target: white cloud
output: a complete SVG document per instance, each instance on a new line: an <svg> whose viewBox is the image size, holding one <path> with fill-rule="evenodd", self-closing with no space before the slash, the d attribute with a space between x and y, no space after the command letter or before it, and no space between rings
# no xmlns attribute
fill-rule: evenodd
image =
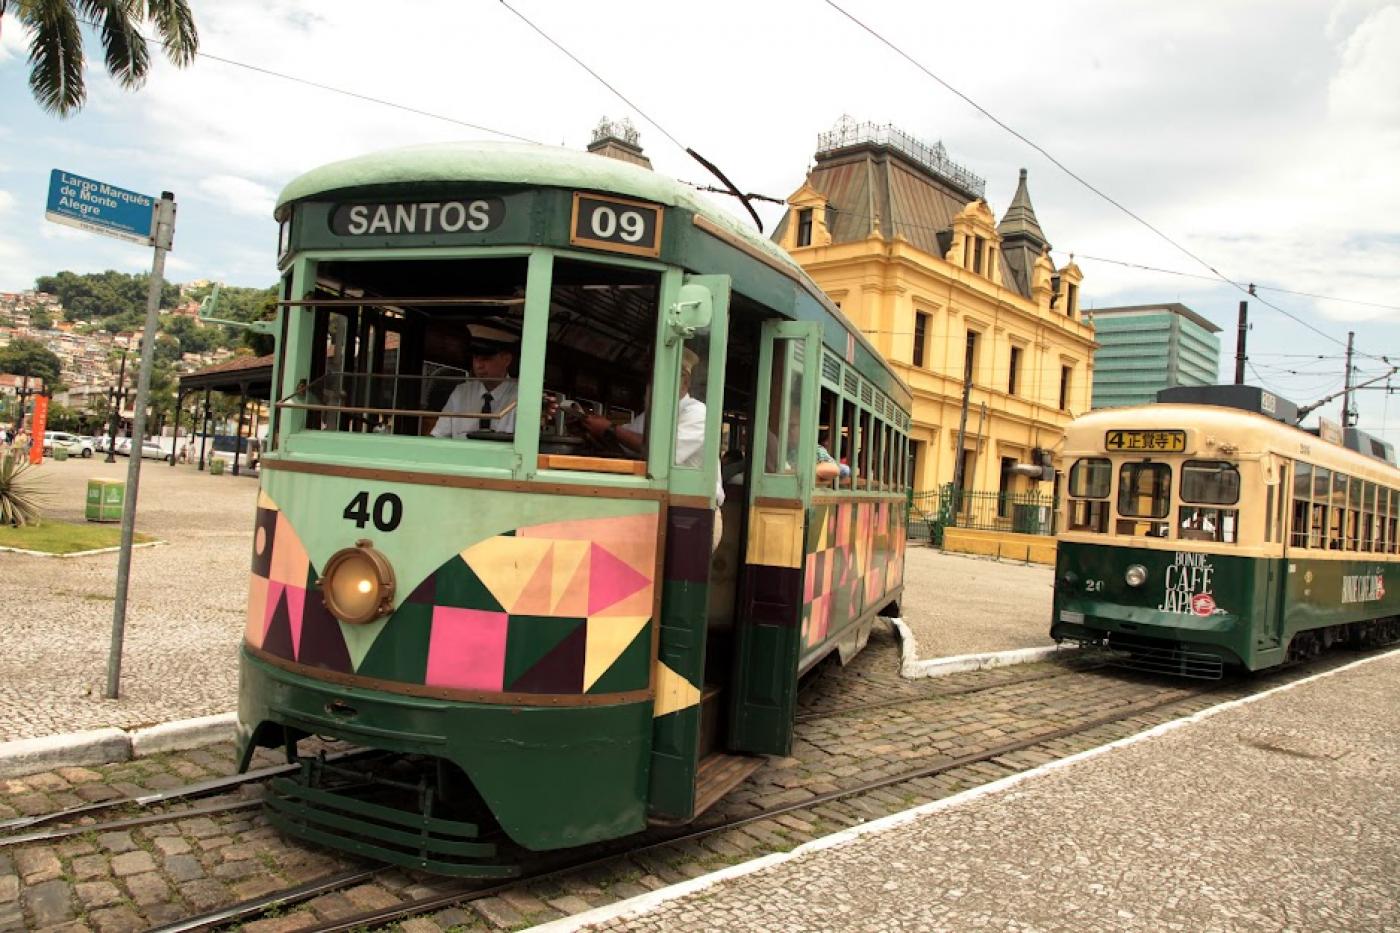
<svg viewBox="0 0 1400 933"><path fill-rule="evenodd" d="M197 187L200 192L233 213L266 218L271 216L275 200L274 191L263 185L238 176L221 174L205 177L199 181Z"/></svg>
<svg viewBox="0 0 1400 933"><path fill-rule="evenodd" d="M15 197L6 191L0 188L0 214L4 214L12 210L15 204Z"/></svg>

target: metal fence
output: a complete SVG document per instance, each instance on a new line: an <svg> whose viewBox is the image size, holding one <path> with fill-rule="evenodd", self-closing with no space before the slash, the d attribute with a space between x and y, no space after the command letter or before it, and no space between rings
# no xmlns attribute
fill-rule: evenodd
<svg viewBox="0 0 1400 933"><path fill-rule="evenodd" d="M910 494L907 533L911 539L927 540L941 547L944 528L949 527L1052 536L1056 530L1056 502L1053 495L1033 492L1009 493L964 490L958 494L950 483L936 491L916 492Z"/></svg>

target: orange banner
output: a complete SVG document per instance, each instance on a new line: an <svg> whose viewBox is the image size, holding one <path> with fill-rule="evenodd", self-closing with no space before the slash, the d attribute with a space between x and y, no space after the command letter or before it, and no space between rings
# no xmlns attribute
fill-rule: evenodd
<svg viewBox="0 0 1400 933"><path fill-rule="evenodd" d="M32 464L41 464L43 455L43 442L49 405L49 397L43 395L34 397L34 407L31 417L31 436L29 458Z"/></svg>

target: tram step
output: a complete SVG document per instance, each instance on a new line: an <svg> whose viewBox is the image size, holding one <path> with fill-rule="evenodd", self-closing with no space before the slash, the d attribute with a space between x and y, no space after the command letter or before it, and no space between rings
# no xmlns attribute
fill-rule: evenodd
<svg viewBox="0 0 1400 933"><path fill-rule="evenodd" d="M764 763L763 757L712 753L703 758L697 771L694 815L699 816L728 792L743 781Z"/></svg>
<svg viewBox="0 0 1400 933"><path fill-rule="evenodd" d="M724 710L720 699L721 689L718 685L708 684L703 688L701 699L699 741L698 745L699 753L702 758L718 748L720 744L719 737L720 725Z"/></svg>

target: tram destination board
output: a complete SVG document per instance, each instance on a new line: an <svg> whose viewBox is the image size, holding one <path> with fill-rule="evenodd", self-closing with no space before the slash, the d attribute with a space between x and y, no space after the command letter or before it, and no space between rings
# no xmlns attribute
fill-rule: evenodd
<svg viewBox="0 0 1400 933"><path fill-rule="evenodd" d="M660 205L645 202L578 192L573 194L573 205L569 241L573 245L651 257L659 257L661 249L661 236L664 214Z"/></svg>
<svg viewBox="0 0 1400 933"><path fill-rule="evenodd" d="M1135 451L1173 453L1185 452L1186 446L1186 432L1182 430L1110 430L1105 433L1105 449L1109 451Z"/></svg>

